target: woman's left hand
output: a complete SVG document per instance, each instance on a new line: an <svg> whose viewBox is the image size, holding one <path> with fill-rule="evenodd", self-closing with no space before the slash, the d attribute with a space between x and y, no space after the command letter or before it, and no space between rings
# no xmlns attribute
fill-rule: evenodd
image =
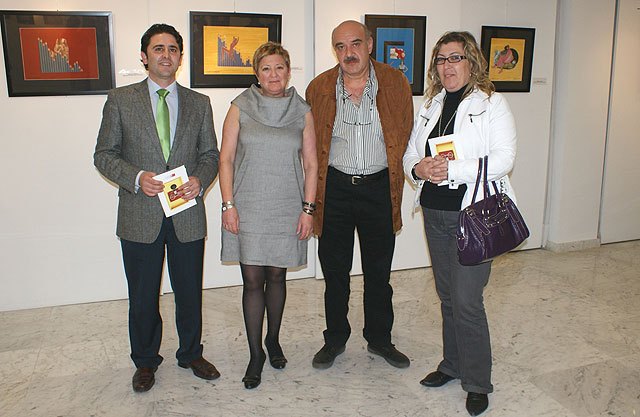
<svg viewBox="0 0 640 417"><path fill-rule="evenodd" d="M299 237L300 240L304 240L308 239L311 235L313 231L313 216L302 212L299 217L296 233Z"/></svg>

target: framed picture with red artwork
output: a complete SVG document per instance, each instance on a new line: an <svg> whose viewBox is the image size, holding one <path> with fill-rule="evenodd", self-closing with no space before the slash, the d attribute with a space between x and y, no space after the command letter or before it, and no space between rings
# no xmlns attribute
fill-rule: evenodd
<svg viewBox="0 0 640 417"><path fill-rule="evenodd" d="M0 18L8 92L9 96L37 96L60 95L104 94L114 87L114 70L112 24L111 12L65 12L0 10Z"/></svg>

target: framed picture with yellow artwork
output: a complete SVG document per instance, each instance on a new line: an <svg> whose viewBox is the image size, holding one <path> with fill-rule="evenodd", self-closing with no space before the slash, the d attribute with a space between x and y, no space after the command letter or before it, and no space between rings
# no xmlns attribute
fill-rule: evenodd
<svg viewBox="0 0 640 417"><path fill-rule="evenodd" d="M202 87L207 88L226 87L231 88L248 87L257 81L252 68L252 60L255 50L262 44L268 41L281 42L281 33L282 15L236 13L198 12L191 11L190 16L191 54L191 88L197 88Z"/></svg>
<svg viewBox="0 0 640 417"><path fill-rule="evenodd" d="M482 26L481 43L481 48L484 56L487 61L489 77L499 92L529 92L531 83L535 30L534 28Z"/></svg>

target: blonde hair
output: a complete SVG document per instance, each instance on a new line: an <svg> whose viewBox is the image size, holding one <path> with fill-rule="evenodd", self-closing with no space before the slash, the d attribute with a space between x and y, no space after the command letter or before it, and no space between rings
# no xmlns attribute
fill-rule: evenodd
<svg viewBox="0 0 640 417"><path fill-rule="evenodd" d="M462 45L464 53L470 65L470 80L462 97L465 97L476 88L484 92L490 96L496 90L493 84L490 80L487 73L487 62L482 53L473 35L467 31L452 31L444 33L434 46L427 74L427 82L428 86L425 92L425 96L429 103L442 90L443 86L438 73L435 59L441 48L445 44L456 42Z"/></svg>
<svg viewBox="0 0 640 417"><path fill-rule="evenodd" d="M256 75L258 74L258 68L261 60L266 57L272 55L278 55L282 56L288 69L290 69L290 57L288 51L282 47L280 43L270 41L265 43L258 47L254 54L252 63L253 69Z"/></svg>

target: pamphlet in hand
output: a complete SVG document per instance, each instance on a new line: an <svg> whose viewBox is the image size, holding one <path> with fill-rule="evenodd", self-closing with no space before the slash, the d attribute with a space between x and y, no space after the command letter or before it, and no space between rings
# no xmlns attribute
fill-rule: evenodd
<svg viewBox="0 0 640 417"><path fill-rule="evenodd" d="M164 186L164 191L158 194L158 196L166 217L170 217L187 209L197 204L196 199L186 200L178 196L176 189L189 180L185 167L184 165L155 176L153 178L163 182Z"/></svg>
<svg viewBox="0 0 640 417"><path fill-rule="evenodd" d="M452 134L433 138L428 140L430 151L433 157L439 155L449 160L459 160L464 159L461 147L456 147L456 143L460 140L459 135L455 134ZM448 181L446 179L437 185L447 185Z"/></svg>

